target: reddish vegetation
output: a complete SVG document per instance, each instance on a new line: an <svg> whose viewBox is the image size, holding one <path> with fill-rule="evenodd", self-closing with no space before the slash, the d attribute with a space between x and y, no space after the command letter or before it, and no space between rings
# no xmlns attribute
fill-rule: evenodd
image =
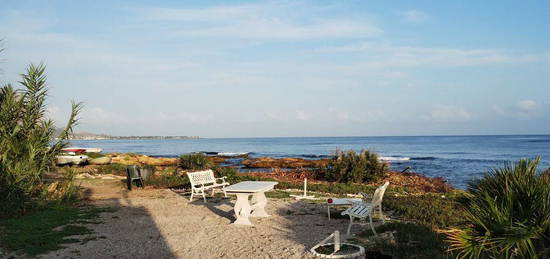
<svg viewBox="0 0 550 259"><path fill-rule="evenodd" d="M430 178L418 173L411 173L389 172L378 181L373 183L368 183L368 185L376 185L374 186L382 185L385 181L389 181L392 186L405 187L410 190L414 190L420 192L435 192L439 193L451 191L455 189L441 177ZM319 179L321 175L318 171L312 170L298 170L284 171L275 169L274 171L269 173L263 172L253 172L245 174L259 177L272 178L290 182L302 182L306 177L310 183L327 183L327 182Z"/></svg>
<svg viewBox="0 0 550 259"><path fill-rule="evenodd" d="M431 178L418 173L406 172L407 173L393 172L388 172L384 177L377 182L377 184L381 184L386 181L389 181L392 185L396 186L405 187L416 190L424 192L448 192L453 190L454 188L449 184L441 177L437 177Z"/></svg>
<svg viewBox="0 0 550 259"><path fill-rule="evenodd" d="M250 158L242 161L242 163L245 167L252 168L319 168L324 166L328 163L328 159L314 160L310 160L299 158L283 158L277 159L269 157L261 157L257 158Z"/></svg>

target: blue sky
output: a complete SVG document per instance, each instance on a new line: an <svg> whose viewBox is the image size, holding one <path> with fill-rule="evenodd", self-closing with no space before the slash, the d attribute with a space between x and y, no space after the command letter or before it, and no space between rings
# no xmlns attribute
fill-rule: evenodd
<svg viewBox="0 0 550 259"><path fill-rule="evenodd" d="M424 135L481 134L549 134L550 126L550 5L548 1L130 1L0 1L0 33L5 50L2 54L0 81L14 83L29 63L46 62L50 89L49 116L62 124L66 119L71 100L82 101L85 105L79 130L120 135L196 135L204 137Z"/></svg>

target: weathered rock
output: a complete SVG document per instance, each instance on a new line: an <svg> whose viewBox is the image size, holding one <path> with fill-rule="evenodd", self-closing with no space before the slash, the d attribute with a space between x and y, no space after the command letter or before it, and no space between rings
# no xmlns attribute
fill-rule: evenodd
<svg viewBox="0 0 550 259"><path fill-rule="evenodd" d="M153 157L149 157L149 156L130 153L127 154L113 153L108 155L108 156L112 158L112 163L117 163L125 165L144 165L163 166L176 165L179 158Z"/></svg>
<svg viewBox="0 0 550 259"><path fill-rule="evenodd" d="M102 157L91 159L88 162L93 165L103 165L110 164L112 160L111 157L110 157L104 156L106 157Z"/></svg>

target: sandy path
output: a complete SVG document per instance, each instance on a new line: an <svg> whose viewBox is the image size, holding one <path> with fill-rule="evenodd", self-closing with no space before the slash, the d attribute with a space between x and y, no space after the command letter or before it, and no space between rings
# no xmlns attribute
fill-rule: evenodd
<svg viewBox="0 0 550 259"><path fill-rule="evenodd" d="M102 214L103 224L88 225L96 232L93 236L101 237L83 244L73 244L64 249L47 254L44 258L309 258L307 250L335 230L345 231L349 220L339 219L327 220L325 206L287 199L270 199L266 208L271 217L265 218L252 218L253 226L237 226L230 224L234 219L233 209L234 200L221 199L210 201L206 204L199 200L190 203L187 197L168 190L145 189L126 192L118 181L83 182L89 201L97 205L114 207L116 212Z"/></svg>

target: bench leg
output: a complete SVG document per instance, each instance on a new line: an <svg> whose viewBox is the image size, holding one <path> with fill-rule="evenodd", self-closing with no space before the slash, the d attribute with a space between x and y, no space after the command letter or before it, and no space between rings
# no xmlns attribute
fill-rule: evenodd
<svg viewBox="0 0 550 259"><path fill-rule="evenodd" d="M205 191L203 188L201 191L203 197L203 201L206 203L207 202L206 199L205 195Z"/></svg>
<svg viewBox="0 0 550 259"><path fill-rule="evenodd" d="M377 234L374 228L371 214L369 214L369 218L370 224L371 229L376 236Z"/></svg>
<svg viewBox="0 0 550 259"><path fill-rule="evenodd" d="M269 216L265 210L265 207L267 203L267 200L265 196L264 192L254 193L252 199L254 203L252 206L253 211L251 215L251 216L256 217L267 217Z"/></svg>
<svg viewBox="0 0 550 259"><path fill-rule="evenodd" d="M350 216L350 222L348 226L347 232L347 236L351 235L350 234L351 228L353 224L353 218L350 214L349 218Z"/></svg>
<svg viewBox="0 0 550 259"><path fill-rule="evenodd" d="M235 211L236 221L232 224L241 225L252 225L252 224L249 219L250 211L251 213L251 207L248 200L249 194L247 193L237 193L237 200L235 204L234 211Z"/></svg>
<svg viewBox="0 0 550 259"><path fill-rule="evenodd" d="M190 201L194 200L193 199L193 197L195 192L192 188L191 196L190 197Z"/></svg>
<svg viewBox="0 0 550 259"><path fill-rule="evenodd" d="M379 212L380 216L382 219L383 224L385 224L385 217L383 213L382 212L382 208L383 207L379 206Z"/></svg>

